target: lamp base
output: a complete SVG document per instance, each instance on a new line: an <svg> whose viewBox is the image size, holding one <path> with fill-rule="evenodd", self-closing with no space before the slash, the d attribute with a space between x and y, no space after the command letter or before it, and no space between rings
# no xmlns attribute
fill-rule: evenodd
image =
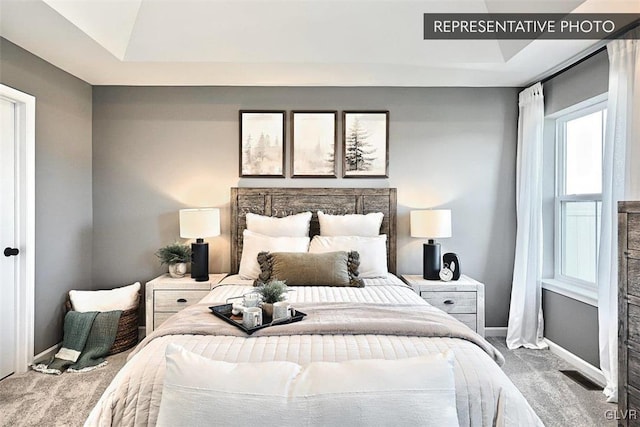
<svg viewBox="0 0 640 427"><path fill-rule="evenodd" d="M209 249L209 245L202 239L197 239L196 243L192 243L192 254L191 275L194 280L198 282L208 281L209 279L208 269Z"/></svg>
<svg viewBox="0 0 640 427"><path fill-rule="evenodd" d="M439 275L441 267L441 246L433 240L429 240L429 243L425 243L423 246L423 278L427 280L441 280Z"/></svg>

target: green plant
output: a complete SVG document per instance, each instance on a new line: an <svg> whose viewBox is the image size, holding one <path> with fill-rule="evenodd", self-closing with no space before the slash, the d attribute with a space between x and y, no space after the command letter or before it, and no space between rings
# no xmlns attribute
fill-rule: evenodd
<svg viewBox="0 0 640 427"><path fill-rule="evenodd" d="M188 245L177 242L175 242L159 249L155 254L159 258L162 265L166 264L171 265L179 263L187 263L191 261L191 257L192 255L190 246Z"/></svg>
<svg viewBox="0 0 640 427"><path fill-rule="evenodd" d="M264 303L273 303L283 301L288 290L285 281L275 279L270 281L259 286L255 291L260 294Z"/></svg>

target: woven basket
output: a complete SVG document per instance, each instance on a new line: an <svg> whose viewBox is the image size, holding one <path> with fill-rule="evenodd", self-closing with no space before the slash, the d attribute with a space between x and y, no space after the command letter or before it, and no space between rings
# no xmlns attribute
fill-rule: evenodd
<svg viewBox="0 0 640 427"><path fill-rule="evenodd" d="M138 293L138 301L135 307L127 310L123 311L120 317L114 343L109 351L107 355L111 355L116 354L131 348L137 344L138 340L138 331L139 319L138 312L140 297ZM72 306L68 296L65 305L66 311L72 311Z"/></svg>

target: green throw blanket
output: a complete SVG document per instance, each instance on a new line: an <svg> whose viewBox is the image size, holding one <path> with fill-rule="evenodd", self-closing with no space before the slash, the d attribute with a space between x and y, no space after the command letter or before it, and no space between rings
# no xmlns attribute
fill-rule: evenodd
<svg viewBox="0 0 640 427"><path fill-rule="evenodd" d="M33 369L40 372L59 375L67 369L71 372L85 372L106 364L105 357L114 342L122 310L105 312L82 312L71 311L66 314L64 322L64 335L62 348L56 354L49 363L35 365Z"/></svg>

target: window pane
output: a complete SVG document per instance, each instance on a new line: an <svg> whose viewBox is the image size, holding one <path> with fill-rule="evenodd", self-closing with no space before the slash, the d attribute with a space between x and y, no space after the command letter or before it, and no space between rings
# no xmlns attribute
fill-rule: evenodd
<svg viewBox="0 0 640 427"><path fill-rule="evenodd" d="M562 274L571 277L585 281L595 283L599 237L601 203L596 201L588 201L586 202L563 202L561 206L562 222Z"/></svg>
<svg viewBox="0 0 640 427"><path fill-rule="evenodd" d="M565 194L584 194L601 193L602 177L602 156L603 114L601 110L566 122L566 151Z"/></svg>

